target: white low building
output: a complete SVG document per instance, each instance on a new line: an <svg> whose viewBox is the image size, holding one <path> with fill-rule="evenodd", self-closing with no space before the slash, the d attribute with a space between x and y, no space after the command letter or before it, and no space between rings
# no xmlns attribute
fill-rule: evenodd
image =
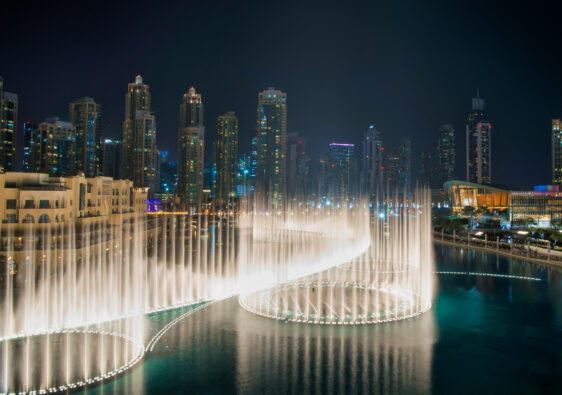
<svg viewBox="0 0 562 395"><path fill-rule="evenodd" d="M69 221L84 222L91 222L99 219L113 223L123 220L123 216L139 215L146 212L147 204L147 188L134 188L131 180L114 180L109 177L101 177L87 178L82 175L70 177L53 177L43 173L33 173L7 172L0 175L0 217L2 221L2 227L11 224L63 224Z"/></svg>

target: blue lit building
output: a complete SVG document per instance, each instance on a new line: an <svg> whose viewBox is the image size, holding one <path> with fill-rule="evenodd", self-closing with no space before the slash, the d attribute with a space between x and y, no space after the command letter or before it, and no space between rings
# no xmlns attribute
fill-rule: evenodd
<svg viewBox="0 0 562 395"><path fill-rule="evenodd" d="M16 152L18 132L18 112L19 108L18 95L13 93L3 91L3 80L0 76L0 172L15 171Z"/></svg>
<svg viewBox="0 0 562 395"><path fill-rule="evenodd" d="M69 104L69 116L76 132L76 152L77 170L84 173L88 177L94 177L100 175L102 171L101 122L101 105L97 104L92 98L84 97Z"/></svg>
<svg viewBox="0 0 562 395"><path fill-rule="evenodd" d="M109 139L105 139L102 145L102 172L103 176L111 177L115 179L123 179L122 164L122 151L123 145L121 141Z"/></svg>
<svg viewBox="0 0 562 395"><path fill-rule="evenodd" d="M23 129L24 140L23 163L23 172L39 172L39 159L38 155L40 151L39 152L40 140L40 135L38 131L38 124L30 122L25 122Z"/></svg>
<svg viewBox="0 0 562 395"><path fill-rule="evenodd" d="M353 196L355 166L354 155L354 144L344 143L336 143L334 142L329 145L329 168L331 183L331 196L334 201L339 202L348 202Z"/></svg>
<svg viewBox="0 0 562 395"><path fill-rule="evenodd" d="M260 92L258 96L257 121L257 160L256 183L256 194L259 194L259 199L276 207L282 207L286 199L286 160L287 118L287 94L274 88L268 88L267 90Z"/></svg>

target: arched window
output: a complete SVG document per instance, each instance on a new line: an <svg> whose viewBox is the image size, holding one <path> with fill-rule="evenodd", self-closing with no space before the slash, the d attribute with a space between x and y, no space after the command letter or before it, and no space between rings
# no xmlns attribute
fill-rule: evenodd
<svg viewBox="0 0 562 395"><path fill-rule="evenodd" d="M42 214L39 218L38 223L50 223L50 219L48 215L46 214Z"/></svg>
<svg viewBox="0 0 562 395"><path fill-rule="evenodd" d="M34 219L32 215L30 214L28 214L23 218L22 223L34 223Z"/></svg>
<svg viewBox="0 0 562 395"><path fill-rule="evenodd" d="M58 215L56 215L55 218L55 223L58 223L59 221Z"/></svg>

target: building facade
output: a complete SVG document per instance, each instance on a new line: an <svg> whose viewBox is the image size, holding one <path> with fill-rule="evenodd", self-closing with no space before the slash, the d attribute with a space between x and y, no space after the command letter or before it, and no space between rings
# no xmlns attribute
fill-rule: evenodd
<svg viewBox="0 0 562 395"><path fill-rule="evenodd" d="M102 174L101 122L101 105L97 104L92 98L84 97L69 104L69 118L75 129L76 133L76 152L77 170L84 173L88 177L94 177Z"/></svg>
<svg viewBox="0 0 562 395"><path fill-rule="evenodd" d="M329 145L329 153L330 165L329 170L331 174L331 182L332 200L340 203L349 202L354 196L354 189L355 185L354 180L355 169L354 152L354 144L344 143L336 143L334 142Z"/></svg>
<svg viewBox="0 0 562 395"><path fill-rule="evenodd" d="M438 170L439 183L441 187L444 182L454 179L454 173L456 161L455 142L455 130L451 125L447 124L440 127L436 155Z"/></svg>
<svg viewBox="0 0 562 395"><path fill-rule="evenodd" d="M384 150L382 136L380 132L372 124L364 134L363 143L362 182L361 193L367 195L371 200L379 198L379 195L383 193L384 189L384 171L383 156Z"/></svg>
<svg viewBox="0 0 562 395"><path fill-rule="evenodd" d="M19 103L17 94L4 91L4 83L2 78L0 76L0 172L15 171L16 162L16 153L18 133L18 121Z"/></svg>
<svg viewBox="0 0 562 395"><path fill-rule="evenodd" d="M135 186L142 188L148 187L153 188L157 180L157 165L158 155L156 145L156 126L155 117L150 112L150 108L151 98L148 85L144 84L142 77L137 75L134 83L128 83L128 90L125 99L125 118L123 126L123 160L122 164L123 178L132 180Z"/></svg>
<svg viewBox="0 0 562 395"><path fill-rule="evenodd" d="M466 127L466 177L468 182L483 184L490 184L492 181L491 131L492 127L484 111L484 101L477 93L477 97L472 99L472 110L469 115Z"/></svg>
<svg viewBox="0 0 562 395"><path fill-rule="evenodd" d="M552 119L551 144L551 150L552 172L552 183L555 185L562 185L562 130L561 128L562 124L560 119Z"/></svg>
<svg viewBox="0 0 562 395"><path fill-rule="evenodd" d="M63 121L56 117L52 117L47 119L38 125L36 137L32 137L32 140L39 141L39 144L34 144L31 156L33 158L32 169L36 169L40 172L46 173L52 176L72 176L77 173L76 166L76 138L75 129L71 122Z"/></svg>
<svg viewBox="0 0 562 395"><path fill-rule="evenodd" d="M444 188L448 195L452 210L456 212L460 212L466 207L472 207L475 209L483 208L490 210L502 211L510 208L510 199L512 192L509 190L488 185L478 184L462 181L453 180L445 182Z"/></svg>
<svg viewBox="0 0 562 395"><path fill-rule="evenodd" d="M40 152L40 143L41 145L40 136L38 130L38 124L30 122L25 122L23 128L24 143L23 152L23 172L39 172L39 159L37 156Z"/></svg>
<svg viewBox="0 0 562 395"><path fill-rule="evenodd" d="M287 167L286 163L287 135L287 94L270 86L267 90L258 93L257 122L257 159L256 182L256 193L261 201L274 207L283 207L286 201L286 175Z"/></svg>
<svg viewBox="0 0 562 395"><path fill-rule="evenodd" d="M110 177L114 179L123 179L122 166L122 154L123 145L121 141L109 139L105 139L102 143L102 158L101 162L102 168L102 175L106 177Z"/></svg>
<svg viewBox="0 0 562 395"><path fill-rule="evenodd" d="M410 191L411 185L412 174L411 157L411 140L407 137L403 137L398 147L398 166L397 185L400 192L406 193Z"/></svg>
<svg viewBox="0 0 562 395"><path fill-rule="evenodd" d="M309 194L309 174L310 172L309 159L306 153L306 139L295 132L287 134L287 194L290 199L302 199Z"/></svg>
<svg viewBox="0 0 562 395"><path fill-rule="evenodd" d="M114 180L108 177L87 178L82 175L69 177L53 177L43 173L26 173L10 172L0 175L0 216L3 224L18 224L22 226L30 226L55 225L78 221L89 222L100 220L113 222L122 219L122 215L143 214L146 210L147 189L133 188L133 183L128 180Z"/></svg>
<svg viewBox="0 0 562 395"><path fill-rule="evenodd" d="M217 122L216 162L217 175L216 186L216 198L223 204L236 197L237 173L238 149L238 120L234 112L229 112L218 117Z"/></svg>
<svg viewBox="0 0 562 395"><path fill-rule="evenodd" d="M559 185L552 186L536 186L534 191L512 191L510 198L510 219L513 226L523 227L528 226L536 226L546 228L553 226L558 227L562 226L562 194L559 190Z"/></svg>
<svg viewBox="0 0 562 395"><path fill-rule="evenodd" d="M204 148L205 130L203 118L203 104L201 94L197 93L194 87L190 87L187 93L184 94L180 106L180 111L178 135L178 192L181 202L185 205L199 209L202 202L202 197L204 177Z"/></svg>

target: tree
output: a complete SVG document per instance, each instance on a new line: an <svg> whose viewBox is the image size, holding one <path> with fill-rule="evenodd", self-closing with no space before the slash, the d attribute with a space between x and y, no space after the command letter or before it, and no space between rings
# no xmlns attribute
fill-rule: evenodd
<svg viewBox="0 0 562 395"><path fill-rule="evenodd" d="M476 208L472 206L467 206L463 207L462 211L461 211L463 215L464 215L467 217L471 217L475 214L476 210Z"/></svg>

